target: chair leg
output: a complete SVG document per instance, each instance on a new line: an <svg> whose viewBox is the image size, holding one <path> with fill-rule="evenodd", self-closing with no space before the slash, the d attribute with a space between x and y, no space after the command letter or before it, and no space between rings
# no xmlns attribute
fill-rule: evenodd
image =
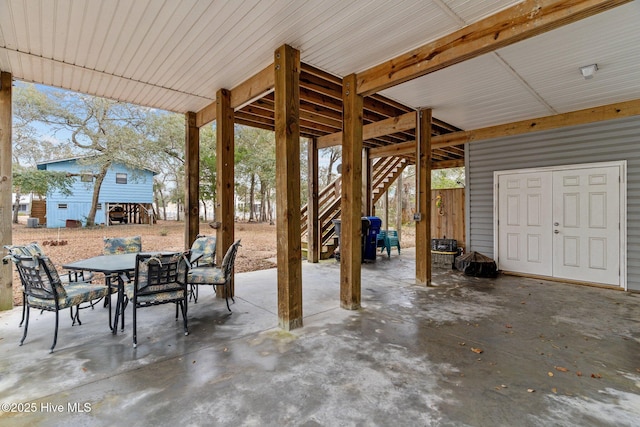
<svg viewBox="0 0 640 427"><path fill-rule="evenodd" d="M137 311L134 303L132 308L133 314L132 313L133 321L133 347L136 348L137 346Z"/></svg>
<svg viewBox="0 0 640 427"><path fill-rule="evenodd" d="M23 306L21 322L20 322L19 326L20 328L23 324L25 320L26 302L26 296L24 292L23 293Z"/></svg>
<svg viewBox="0 0 640 427"><path fill-rule="evenodd" d="M56 319L55 324L55 329L53 343L50 350L50 353L53 353L53 351L56 345L57 341L58 332L59 318L59 312L57 309L55 312Z"/></svg>
<svg viewBox="0 0 640 427"><path fill-rule="evenodd" d="M188 329L187 306L187 302L186 297L184 301L185 302L179 302L178 304L180 305L182 312L183 319L184 335L186 336L189 334Z"/></svg>
<svg viewBox="0 0 640 427"><path fill-rule="evenodd" d="M224 287L224 291L227 308L230 313L231 311L229 304L228 299L230 293L229 291L228 284L225 284Z"/></svg>
<svg viewBox="0 0 640 427"><path fill-rule="evenodd" d="M21 340L19 345L22 346L26 338L28 330L29 320L30 309L28 305L26 307L26 313L24 329L23 336Z"/></svg>

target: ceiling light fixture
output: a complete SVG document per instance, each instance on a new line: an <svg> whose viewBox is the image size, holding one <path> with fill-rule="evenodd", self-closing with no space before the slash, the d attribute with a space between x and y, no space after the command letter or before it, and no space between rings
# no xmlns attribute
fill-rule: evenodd
<svg viewBox="0 0 640 427"><path fill-rule="evenodd" d="M597 64L593 64L581 67L580 66L580 71L583 77L587 80L593 78L593 77L598 69L598 68Z"/></svg>

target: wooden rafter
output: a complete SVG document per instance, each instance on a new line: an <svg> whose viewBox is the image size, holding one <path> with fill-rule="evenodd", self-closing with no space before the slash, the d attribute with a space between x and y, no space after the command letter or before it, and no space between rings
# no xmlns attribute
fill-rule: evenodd
<svg viewBox="0 0 640 427"><path fill-rule="evenodd" d="M445 36L357 74L358 93L365 96L439 70L546 32L627 3L632 0L526 0L515 5Z"/></svg>
<svg viewBox="0 0 640 427"><path fill-rule="evenodd" d="M434 137L432 141L432 147L439 148L495 138L553 129L569 126L585 124L633 116L640 115L640 99L630 101L605 105L571 112L499 125L467 131L462 131Z"/></svg>

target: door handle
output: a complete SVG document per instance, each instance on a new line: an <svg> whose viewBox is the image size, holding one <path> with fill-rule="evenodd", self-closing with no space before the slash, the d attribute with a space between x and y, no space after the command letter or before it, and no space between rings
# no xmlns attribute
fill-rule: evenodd
<svg viewBox="0 0 640 427"><path fill-rule="evenodd" d="M554 234L559 234L559 230L555 229L557 230L554 230Z"/></svg>
<svg viewBox="0 0 640 427"><path fill-rule="evenodd" d="M556 226L559 226L559 224L560 223L556 222L555 221L554 226L558 227Z"/></svg>

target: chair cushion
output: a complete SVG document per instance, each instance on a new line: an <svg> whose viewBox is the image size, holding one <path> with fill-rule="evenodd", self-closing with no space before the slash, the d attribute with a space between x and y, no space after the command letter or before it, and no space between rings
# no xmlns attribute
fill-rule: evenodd
<svg viewBox="0 0 640 427"><path fill-rule="evenodd" d="M226 283L224 272L222 269L214 267L197 267L190 269L187 275L187 283L194 284L199 284L222 285Z"/></svg>
<svg viewBox="0 0 640 427"><path fill-rule="evenodd" d="M200 266L210 266L214 265L214 261L216 246L216 236L200 236L193 242L191 249L191 262L196 262Z"/></svg>
<svg viewBox="0 0 640 427"><path fill-rule="evenodd" d="M102 240L104 241L103 254L108 255L140 252L142 249L141 236L133 236L135 237L108 238L106 237Z"/></svg>
<svg viewBox="0 0 640 427"><path fill-rule="evenodd" d="M137 300L138 303L147 303L152 304L181 299L184 299L184 289L176 289L176 290L154 293L152 294L138 295ZM134 297L134 290L135 282L132 281L125 284L125 293L128 299L132 301ZM150 287L144 288L149 291L152 291L153 286L148 286Z"/></svg>
<svg viewBox="0 0 640 427"><path fill-rule="evenodd" d="M102 285L98 285L85 282L74 282L69 284L65 287L66 295L58 299L59 308L62 309L104 297L108 294L108 288ZM42 308L51 310L55 310L55 302L53 299L49 299L30 296L28 298L29 305L33 307Z"/></svg>

